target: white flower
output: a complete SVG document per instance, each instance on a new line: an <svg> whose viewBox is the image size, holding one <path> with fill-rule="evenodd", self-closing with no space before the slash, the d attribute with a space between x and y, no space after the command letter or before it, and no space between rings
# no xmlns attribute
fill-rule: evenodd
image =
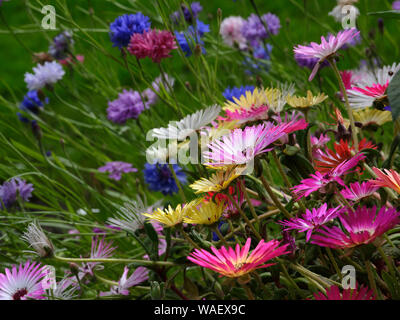
<svg viewBox="0 0 400 320"><path fill-rule="evenodd" d="M76 280L69 277L65 277L57 283L55 288L53 289L47 289L46 292L48 296L48 300L71 300L77 297L76 291L80 288Z"/></svg>
<svg viewBox="0 0 400 320"><path fill-rule="evenodd" d="M22 237L23 240L27 241L30 245L40 257L47 257L52 255L54 251L54 246L47 237L40 226L34 223L32 223L28 226L27 230Z"/></svg>
<svg viewBox="0 0 400 320"><path fill-rule="evenodd" d="M176 139L180 140L184 139L188 136L195 131L200 129L215 120L219 113L220 113L221 107L217 105L214 105L208 108L200 110L193 114L187 116L181 120L177 122L173 122L169 124L167 128L160 128L152 130L152 136L156 138L163 139Z"/></svg>
<svg viewBox="0 0 400 320"><path fill-rule="evenodd" d="M243 35L241 30L245 21L242 17L236 16L230 16L232 17L225 18L222 22L220 28L220 35L222 36L224 43L232 47L234 46L234 43L237 43L240 49L246 49L247 47L246 43L246 39Z"/></svg>
<svg viewBox="0 0 400 320"><path fill-rule="evenodd" d="M343 21L343 17L347 14L346 10L343 14L342 11L344 6L352 6L352 9L355 13L355 19L360 13L360 12L358 8L353 5L355 3L359 1L357 0L338 0L337 2L337 6L330 12L327 14L333 17L337 22L341 22Z"/></svg>
<svg viewBox="0 0 400 320"><path fill-rule="evenodd" d="M289 84L287 83L283 83L285 84L278 83L277 88L272 88L272 87L265 90L266 95L266 99L269 107L272 110L276 113L280 113L283 109L287 102L288 97L292 96L295 92L295 87L293 83Z"/></svg>
<svg viewBox="0 0 400 320"><path fill-rule="evenodd" d="M365 66L355 71L352 77L352 80L357 86L362 87L371 86L374 84L378 84L383 85L387 83L387 81L391 81L394 76L400 69L400 63L394 63L391 65L385 66L381 68L377 68L371 71Z"/></svg>
<svg viewBox="0 0 400 320"><path fill-rule="evenodd" d="M62 79L65 73L62 66L58 62L55 61L51 62L46 62L42 65L43 64L39 64L33 68L34 73L25 73L25 81L29 90L37 90L41 89L47 85L51 85Z"/></svg>

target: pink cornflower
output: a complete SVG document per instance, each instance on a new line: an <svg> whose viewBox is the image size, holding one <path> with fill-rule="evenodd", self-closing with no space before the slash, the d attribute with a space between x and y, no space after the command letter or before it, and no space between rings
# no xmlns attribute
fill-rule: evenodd
<svg viewBox="0 0 400 320"><path fill-rule="evenodd" d="M45 292L41 282L47 273L45 268L35 262L27 261L24 265L20 264L19 266L13 265L11 270L7 268L5 270L5 274L0 274L0 300L16 300L39 299L44 299Z"/></svg>
<svg viewBox="0 0 400 320"><path fill-rule="evenodd" d="M170 53L173 49L177 49L174 35L170 32L165 30L157 30L153 29L149 31L144 31L143 34L139 33L134 33L131 38L128 47L128 51L133 55L140 59L147 57L151 58L153 62L160 63L163 58L171 57Z"/></svg>
<svg viewBox="0 0 400 320"><path fill-rule="evenodd" d="M379 188L379 187L373 185L373 183L369 181L366 181L361 183L357 182L350 184L350 188L346 186L345 185L345 189L341 191L342 196L346 199L354 201L358 201L366 197L368 197L374 194Z"/></svg>
<svg viewBox="0 0 400 320"><path fill-rule="evenodd" d="M292 218L289 220L278 222L287 228L283 229L286 231L291 230L296 230L299 232L306 232L306 241L309 241L313 231L317 230L323 225L337 217L340 213L342 209L340 206L333 208L328 209L326 203L318 208L313 208L312 211L306 209L306 213L300 217Z"/></svg>
<svg viewBox="0 0 400 320"><path fill-rule="evenodd" d="M330 35L326 38L322 36L321 39L321 44L311 42L309 46L305 46L299 45L296 47L294 49L295 54L299 54L304 56L308 58L319 58L318 62L316 63L310 76L308 81L311 81L315 76L319 68L320 64L328 58L335 54L342 46L349 42L360 33L356 28L350 28L352 29L343 30L339 32L336 36Z"/></svg>
<svg viewBox="0 0 400 320"><path fill-rule="evenodd" d="M377 100L381 100L387 97L386 91L389 85L389 80L384 84L375 83L371 86L359 87L353 87L347 91L350 105L353 108L364 108L373 106L374 102Z"/></svg>
<svg viewBox="0 0 400 320"><path fill-rule="evenodd" d="M392 169L383 169L383 171L375 167L373 168L372 168L377 177L376 180L372 180L371 182L372 182L374 186L382 187L386 187L390 188L394 190L398 193L400 193L400 174L394 170Z"/></svg>
<svg viewBox="0 0 400 320"><path fill-rule="evenodd" d="M334 285L326 290L326 294L320 292L314 294L315 300L376 300L373 291L368 289L368 287L364 287L363 284L360 288L352 289L344 289L341 293L338 287Z"/></svg>
<svg viewBox="0 0 400 320"><path fill-rule="evenodd" d="M310 178L304 179L302 180L300 185L294 186L292 189L298 196L297 200L303 197L303 196L307 197L313 192L318 191L325 192L324 188L331 182L336 182L344 187L344 182L341 178L341 176L351 173L353 168L358 165L358 163L366 158L365 154L359 153L353 157L348 160L344 161L337 166L332 170L324 174L318 171L310 175Z"/></svg>
<svg viewBox="0 0 400 320"><path fill-rule="evenodd" d="M104 237L99 240L98 236L92 238L91 253L89 259L103 259L111 257L116 247L112 247L112 241L106 242ZM79 268L79 272L78 276L81 280L86 274L93 276L93 272L95 268L98 269L102 269L101 262L86 262Z"/></svg>
<svg viewBox="0 0 400 320"><path fill-rule="evenodd" d="M400 212L398 212L393 208L381 208L376 215L377 210L376 206L369 208L365 207L358 207L355 211L349 210L347 214L342 214L338 217L341 223L346 232L337 226L327 227L326 226L319 230L319 234L313 234L311 243L326 247L337 249L340 248L350 248L364 244L369 244L400 222L399 216Z"/></svg>
<svg viewBox="0 0 400 320"><path fill-rule="evenodd" d="M213 254L203 249L200 250L196 249L187 258L194 263L206 268L213 270L219 273L220 277L224 276L232 278L240 277L260 268L265 268L274 264L275 263L265 264L265 262L274 258L288 253L286 250L288 244L278 247L280 242L276 240L272 240L268 242L261 240L255 249L249 254L251 238L248 238L244 247L242 249L237 243L235 249L222 247L218 249L211 247Z"/></svg>

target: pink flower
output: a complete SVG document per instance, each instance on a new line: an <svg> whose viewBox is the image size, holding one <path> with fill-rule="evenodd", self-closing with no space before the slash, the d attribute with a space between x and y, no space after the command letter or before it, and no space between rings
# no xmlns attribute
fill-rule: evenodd
<svg viewBox="0 0 400 320"><path fill-rule="evenodd" d="M390 188L394 190L398 193L400 193L400 174L394 170L392 169L383 169L383 171L375 167L373 168L372 168L377 177L376 179L371 181L372 182L374 186L382 187L386 187Z"/></svg>
<svg viewBox="0 0 400 320"><path fill-rule="evenodd" d="M129 268L125 266L123 274L118 282L118 286L112 286L109 292L101 292L99 296L120 295L129 295L129 288L136 286L144 281L148 280L148 270L143 267L139 267L133 272L129 278L128 277Z"/></svg>
<svg viewBox="0 0 400 320"><path fill-rule="evenodd" d="M325 294L321 292L313 294L316 300L374 300L376 299L372 290L370 290L366 287L361 286L360 288L352 289L344 289L342 293L340 291L338 287L334 285L327 289Z"/></svg>
<svg viewBox="0 0 400 320"><path fill-rule="evenodd" d="M373 106L375 100L379 100L386 97L386 91L389 85L389 80L384 84L375 83L371 86L359 87L353 87L349 90L347 90L350 106L354 108L364 108Z"/></svg>
<svg viewBox="0 0 400 320"><path fill-rule="evenodd" d="M219 116L218 120L229 121L238 121L239 124L259 120L264 120L268 118L268 106L263 105L259 107L254 106L250 109L244 108L238 109L234 111L226 110L226 118L220 117Z"/></svg>
<svg viewBox="0 0 400 320"><path fill-rule="evenodd" d="M7 267L5 270L5 274L0 274L0 300L18 300L37 299L44 299L44 289L41 282L47 273L46 269L35 262L27 261L24 265L20 264L18 268L15 264L10 271Z"/></svg>
<svg viewBox="0 0 400 320"><path fill-rule="evenodd" d="M351 200L354 201L358 201L366 197L368 197L374 194L379 188L369 181L368 181L361 183L357 182L350 184L350 188L346 187L345 185L345 189L341 191L341 193L345 199Z"/></svg>
<svg viewBox="0 0 400 320"><path fill-rule="evenodd" d="M321 134L318 139L316 136L311 136L311 143L313 148L321 148L325 146L330 140L329 136L327 135Z"/></svg>
<svg viewBox="0 0 400 320"><path fill-rule="evenodd" d="M249 254L251 238L248 238L244 247L242 249L237 243L235 249L222 247L218 249L211 247L213 254L203 249L199 250L197 249L187 257L188 259L194 263L217 272L222 276L233 278L240 277L260 268L265 268L274 264L273 263L265 264L265 262L274 258L288 253L286 250L288 244L278 247L280 243L276 240L272 240L268 242L261 240L255 249Z"/></svg>
<svg viewBox="0 0 400 320"><path fill-rule="evenodd" d="M314 78L318 70L321 63L328 58L333 55L344 45L349 42L360 33L356 28L350 28L352 29L343 30L338 33L337 36L331 35L326 38L322 36L321 39L321 44L311 42L309 46L305 46L299 45L294 48L294 53L302 55L308 58L318 58L319 60L316 64L309 78L309 82Z"/></svg>
<svg viewBox="0 0 400 320"><path fill-rule="evenodd" d="M340 228L336 226L330 227L326 227L326 226L319 230L319 234L313 234L311 243L326 247L337 249L338 248L351 248L356 246L373 242L375 239L391 229L400 222L399 216L400 212L398 212L393 208L381 208L376 215L377 208L375 206L371 208L363 207L358 207L354 212L349 210L347 214L341 214L339 218L345 232Z"/></svg>
<svg viewBox="0 0 400 320"><path fill-rule="evenodd" d="M332 220L338 216L342 209L340 206L333 208L328 209L326 203L318 208L313 208L312 211L306 209L306 213L302 215L302 218L297 217L289 220L278 222L286 227L285 231L290 230L298 230L298 232L307 232L306 237L307 243L310 239L311 235L313 231L319 229L323 225Z"/></svg>
<svg viewBox="0 0 400 320"><path fill-rule="evenodd" d="M344 182L341 178L341 176L351 173L351 169L358 165L359 162L366 158L365 154L359 153L353 157L348 160L344 161L337 166L332 170L324 174L317 171L315 174L311 174L309 178L302 180L300 185L294 186L292 189L298 196L297 200L303 197L303 196L308 197L313 191L318 191L325 192L324 188L331 182L336 182L343 186L344 186Z"/></svg>
<svg viewBox="0 0 400 320"><path fill-rule="evenodd" d="M128 47L128 51L133 55L140 59L147 57L151 58L153 62L160 63L163 58L171 57L170 51L177 48L174 35L170 32L165 30L157 30L153 29L149 31L144 31L143 34L139 33L134 33L131 38Z"/></svg>

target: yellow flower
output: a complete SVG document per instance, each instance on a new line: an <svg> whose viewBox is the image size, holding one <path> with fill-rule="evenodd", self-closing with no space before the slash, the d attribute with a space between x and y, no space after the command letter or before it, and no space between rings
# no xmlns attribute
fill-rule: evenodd
<svg viewBox="0 0 400 320"><path fill-rule="evenodd" d="M147 221L148 220L155 220L159 222L168 227L172 227L178 224L182 223L185 213L187 205L184 209L180 204L175 208L177 209L173 209L169 204L168 208L163 210L159 208L155 210L152 214L146 213L142 213L142 215L148 217Z"/></svg>
<svg viewBox="0 0 400 320"><path fill-rule="evenodd" d="M185 223L196 224L204 224L209 225L213 224L219 220L222 215L224 211L226 206L225 202L222 201L218 204L212 201L207 202L203 202L199 205L193 205L188 208L186 212L187 213L183 220ZM204 199L200 199L201 202Z"/></svg>
<svg viewBox="0 0 400 320"><path fill-rule="evenodd" d="M239 123L238 125L238 121L234 120L235 121L227 121L219 122L217 127L206 128L202 133L204 132L204 138L207 139L208 143L209 143L222 137L223 136L230 134L231 130L241 127Z"/></svg>
<svg viewBox="0 0 400 320"><path fill-rule="evenodd" d="M328 98L324 93L321 93L315 96L314 97L312 93L309 89L307 92L307 96L306 97L302 97L296 96L288 97L287 102L291 107L296 108L309 108L316 105L320 104Z"/></svg>
<svg viewBox="0 0 400 320"><path fill-rule="evenodd" d="M232 181L239 177L245 168L243 167L237 167L233 166L225 169L227 170L220 170L213 174L211 176L209 179L203 178L194 182L190 187L195 190L195 194L206 192L219 192L225 189L229 186Z"/></svg>
<svg viewBox="0 0 400 320"><path fill-rule="evenodd" d="M240 98L233 97L234 102L230 101L227 101L224 106L222 110L228 110L232 111L239 110L243 108L246 109L250 109L253 107L257 108L263 105L267 105L266 94L265 96L265 91L262 89L255 88L253 92L249 91L245 91L245 95L240 96Z"/></svg>
<svg viewBox="0 0 400 320"><path fill-rule="evenodd" d="M384 124L385 123L392 121L392 116L390 111L382 111L372 108L364 108L366 109L361 109L353 112L355 122L360 122L364 126L370 125L374 124L380 126Z"/></svg>

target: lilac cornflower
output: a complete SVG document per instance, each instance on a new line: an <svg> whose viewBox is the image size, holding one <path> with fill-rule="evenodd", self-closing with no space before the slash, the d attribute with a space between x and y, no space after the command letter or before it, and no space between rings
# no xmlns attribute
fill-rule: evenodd
<svg viewBox="0 0 400 320"><path fill-rule="evenodd" d="M53 40L49 47L48 53L54 58L58 60L65 59L68 55L72 48L74 44L73 36L71 31L64 31L56 36Z"/></svg>
<svg viewBox="0 0 400 320"><path fill-rule="evenodd" d="M118 47L120 50L128 45L132 35L136 33L142 34L144 31L148 31L151 27L151 23L149 17L145 16L140 12L134 14L127 14L117 17L115 21L110 24L110 38L113 43L113 47Z"/></svg>
<svg viewBox="0 0 400 320"><path fill-rule="evenodd" d="M123 173L136 172L139 170L133 167L132 168L132 164L124 162L118 161L115 161L111 162L107 162L105 166L99 168L98 171L104 173L104 172L108 172L109 174L109 178L118 181L120 180Z"/></svg>
<svg viewBox="0 0 400 320"><path fill-rule="evenodd" d="M113 122L119 124L123 124L129 119L137 119L142 112L145 108L139 92L131 90L124 90L119 95L117 99L108 103L107 114L108 112L108 119Z"/></svg>
<svg viewBox="0 0 400 320"><path fill-rule="evenodd" d="M29 90L38 90L43 88L47 86L50 86L62 79L65 74L62 65L55 61L50 62L46 62L43 64L39 64L33 68L33 73L25 73L24 79L26 83Z"/></svg>
<svg viewBox="0 0 400 320"><path fill-rule="evenodd" d="M166 195L171 195L179 190L168 164L153 164L145 163L145 169L143 170L145 181L149 186L149 189L153 191L159 191ZM187 184L187 179L186 175L182 169L177 164L173 164L173 168L178 179L181 184Z"/></svg>
<svg viewBox="0 0 400 320"><path fill-rule="evenodd" d="M27 183L26 181L19 178L14 178L9 181L4 183L0 188L0 209L4 208L10 208L17 200L17 195L21 196L22 201L29 201L30 198L34 189L32 184Z"/></svg>
<svg viewBox="0 0 400 320"><path fill-rule="evenodd" d="M236 87L232 87L228 86L223 93L224 98L230 101L234 102L234 99L232 98L236 98L239 99L241 96L246 94L246 91L254 92L255 87L251 85L245 85L247 86Z"/></svg>
<svg viewBox="0 0 400 320"><path fill-rule="evenodd" d="M312 233L323 225L337 217L342 211L342 207L340 206L333 208L328 209L326 202L325 204L318 208L313 208L312 211L306 208L306 212L300 217L291 218L290 220L280 221L279 223L285 227L285 231L293 230L297 230L299 232L306 232L306 239L307 243L310 240Z"/></svg>
<svg viewBox="0 0 400 320"><path fill-rule="evenodd" d="M19 107L20 110L30 113L29 112L36 114L38 114L40 110L44 107L44 104L47 104L49 100L48 98L45 98L43 102L39 97L38 91L36 90L32 90L27 93L24 97L24 98ZM29 122L29 119L25 118L19 111L17 114L21 122Z"/></svg>
<svg viewBox="0 0 400 320"><path fill-rule="evenodd" d="M258 15L252 13L243 25L242 30L243 35L248 41L252 46L258 46L263 39L269 38L270 35L274 35L278 34L281 27L279 18L275 15L271 13L268 13L263 15L260 20ZM265 29L264 24L267 26L268 30Z"/></svg>

